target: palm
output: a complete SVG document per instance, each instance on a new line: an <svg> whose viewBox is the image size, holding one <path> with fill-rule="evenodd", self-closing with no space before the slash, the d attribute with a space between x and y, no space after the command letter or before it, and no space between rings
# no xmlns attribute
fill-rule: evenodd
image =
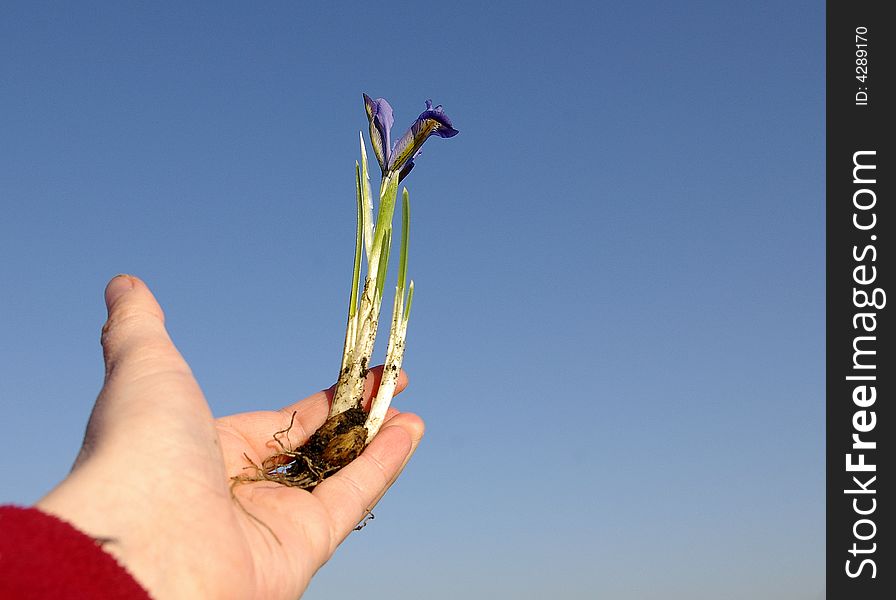
<svg viewBox="0 0 896 600"><path fill-rule="evenodd" d="M235 557L250 559L256 580L240 597L297 597L316 571L331 555L338 545L362 519L397 474L400 464L388 465L370 455L382 455L386 447L372 448L344 470L322 483L313 493L268 482L240 483L232 488L238 502L224 502L223 508L239 526L233 529ZM324 422L327 412L329 391L316 394L296 404L277 411L261 411L225 417L216 421L227 476L252 475L256 466L281 447L273 438L274 432L288 430L278 439L289 448L299 445ZM411 415L398 415L393 412L393 418L416 419ZM391 444L402 442L392 437ZM391 441L377 439L382 445Z"/></svg>
<svg viewBox="0 0 896 600"><path fill-rule="evenodd" d="M321 392L278 411L251 412L215 420L197 382L165 331L161 310L144 284L135 278L115 278L106 289L110 314L103 337L107 377L91 416L82 450L70 475L37 505L95 537L110 540L104 547L119 559L155 598L294 598L300 595L313 575L398 475L423 435L423 424L416 415L395 412L366 449L356 460L309 492L264 481L231 486L233 477L246 474L278 449L272 434L292 426L282 442L296 447L326 420L329 392ZM367 381L366 398L370 397L378 375L375 369ZM403 376L397 390L407 384Z"/></svg>

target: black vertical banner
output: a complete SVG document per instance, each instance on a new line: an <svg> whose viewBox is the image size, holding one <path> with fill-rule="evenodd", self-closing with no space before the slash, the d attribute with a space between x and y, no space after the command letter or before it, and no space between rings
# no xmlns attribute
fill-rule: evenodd
<svg viewBox="0 0 896 600"><path fill-rule="evenodd" d="M896 21L884 19L886 2L827 1L826 125L827 249L826 323L827 463L826 533L827 598L859 600L891 598L896 585L896 534L893 530L896 494L882 489L896 489L896 475L891 458L895 443L896 359L892 351L896 305L896 261L893 256L896 162L893 147L896 100L892 92L896 70L893 49L896 38Z"/></svg>

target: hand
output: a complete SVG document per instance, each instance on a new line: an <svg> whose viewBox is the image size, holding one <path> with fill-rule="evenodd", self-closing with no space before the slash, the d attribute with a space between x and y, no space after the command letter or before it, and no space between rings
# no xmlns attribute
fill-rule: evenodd
<svg viewBox="0 0 896 600"><path fill-rule="evenodd" d="M287 428L296 413L287 439L297 446L325 421L331 389L279 410L254 412L214 419L197 382L165 330L162 310L143 281L129 276L117 276L105 288L109 317L101 335L107 375L87 427L84 443L71 474L36 505L42 510L59 516L93 537L111 540L104 545L155 598L297 598L311 578L396 479L423 436L423 423L416 415L391 410L387 421L370 445L353 462L309 492L268 482L243 483L232 489L239 503L231 495L231 476L251 473L246 456L257 464L277 451L271 435ZM379 372L374 369L367 382L366 399L376 387ZM402 374L397 390L403 389L408 381Z"/></svg>

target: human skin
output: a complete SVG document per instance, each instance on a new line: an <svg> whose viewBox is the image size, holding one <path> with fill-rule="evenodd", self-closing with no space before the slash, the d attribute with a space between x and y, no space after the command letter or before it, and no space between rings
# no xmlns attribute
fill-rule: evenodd
<svg viewBox="0 0 896 600"><path fill-rule="evenodd" d="M358 458L309 492L268 482L243 483L231 489L231 476L252 474L247 457L257 464L278 451L271 434L289 427L289 445L299 445L325 421L332 388L278 410L251 412L214 419L195 377L165 330L163 312L147 286L134 276L121 275L109 282L105 293L109 316L101 337L107 374L89 421L83 445L70 475L37 504L38 508L62 518L98 540L156 599L183 598L298 598L315 573L394 482L423 437L424 425L418 416L391 409L386 424ZM368 378L365 395L368 401L381 373L375 368ZM401 391L408 382L403 373L396 391Z"/></svg>

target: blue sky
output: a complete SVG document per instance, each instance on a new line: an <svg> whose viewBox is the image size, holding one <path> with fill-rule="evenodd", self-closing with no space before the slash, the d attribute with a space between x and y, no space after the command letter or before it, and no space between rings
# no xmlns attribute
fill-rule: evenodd
<svg viewBox="0 0 896 600"><path fill-rule="evenodd" d="M5 3L0 18L0 278L0 404L1 501L32 503L66 475L103 376L98 343L104 282L120 271L146 279L166 310L170 329L218 415L282 405L329 385L338 369L354 232L354 174L358 130L367 127L360 93L389 98L402 131L431 98L444 105L461 135L429 142L407 182L412 202L410 270L417 287L405 364L412 384L396 404L423 415L429 431L414 460L364 531L351 537L313 583L306 598L348 597L368 581L393 598L822 598L823 589L824 4L819 2L720 2L214 3Z"/></svg>

